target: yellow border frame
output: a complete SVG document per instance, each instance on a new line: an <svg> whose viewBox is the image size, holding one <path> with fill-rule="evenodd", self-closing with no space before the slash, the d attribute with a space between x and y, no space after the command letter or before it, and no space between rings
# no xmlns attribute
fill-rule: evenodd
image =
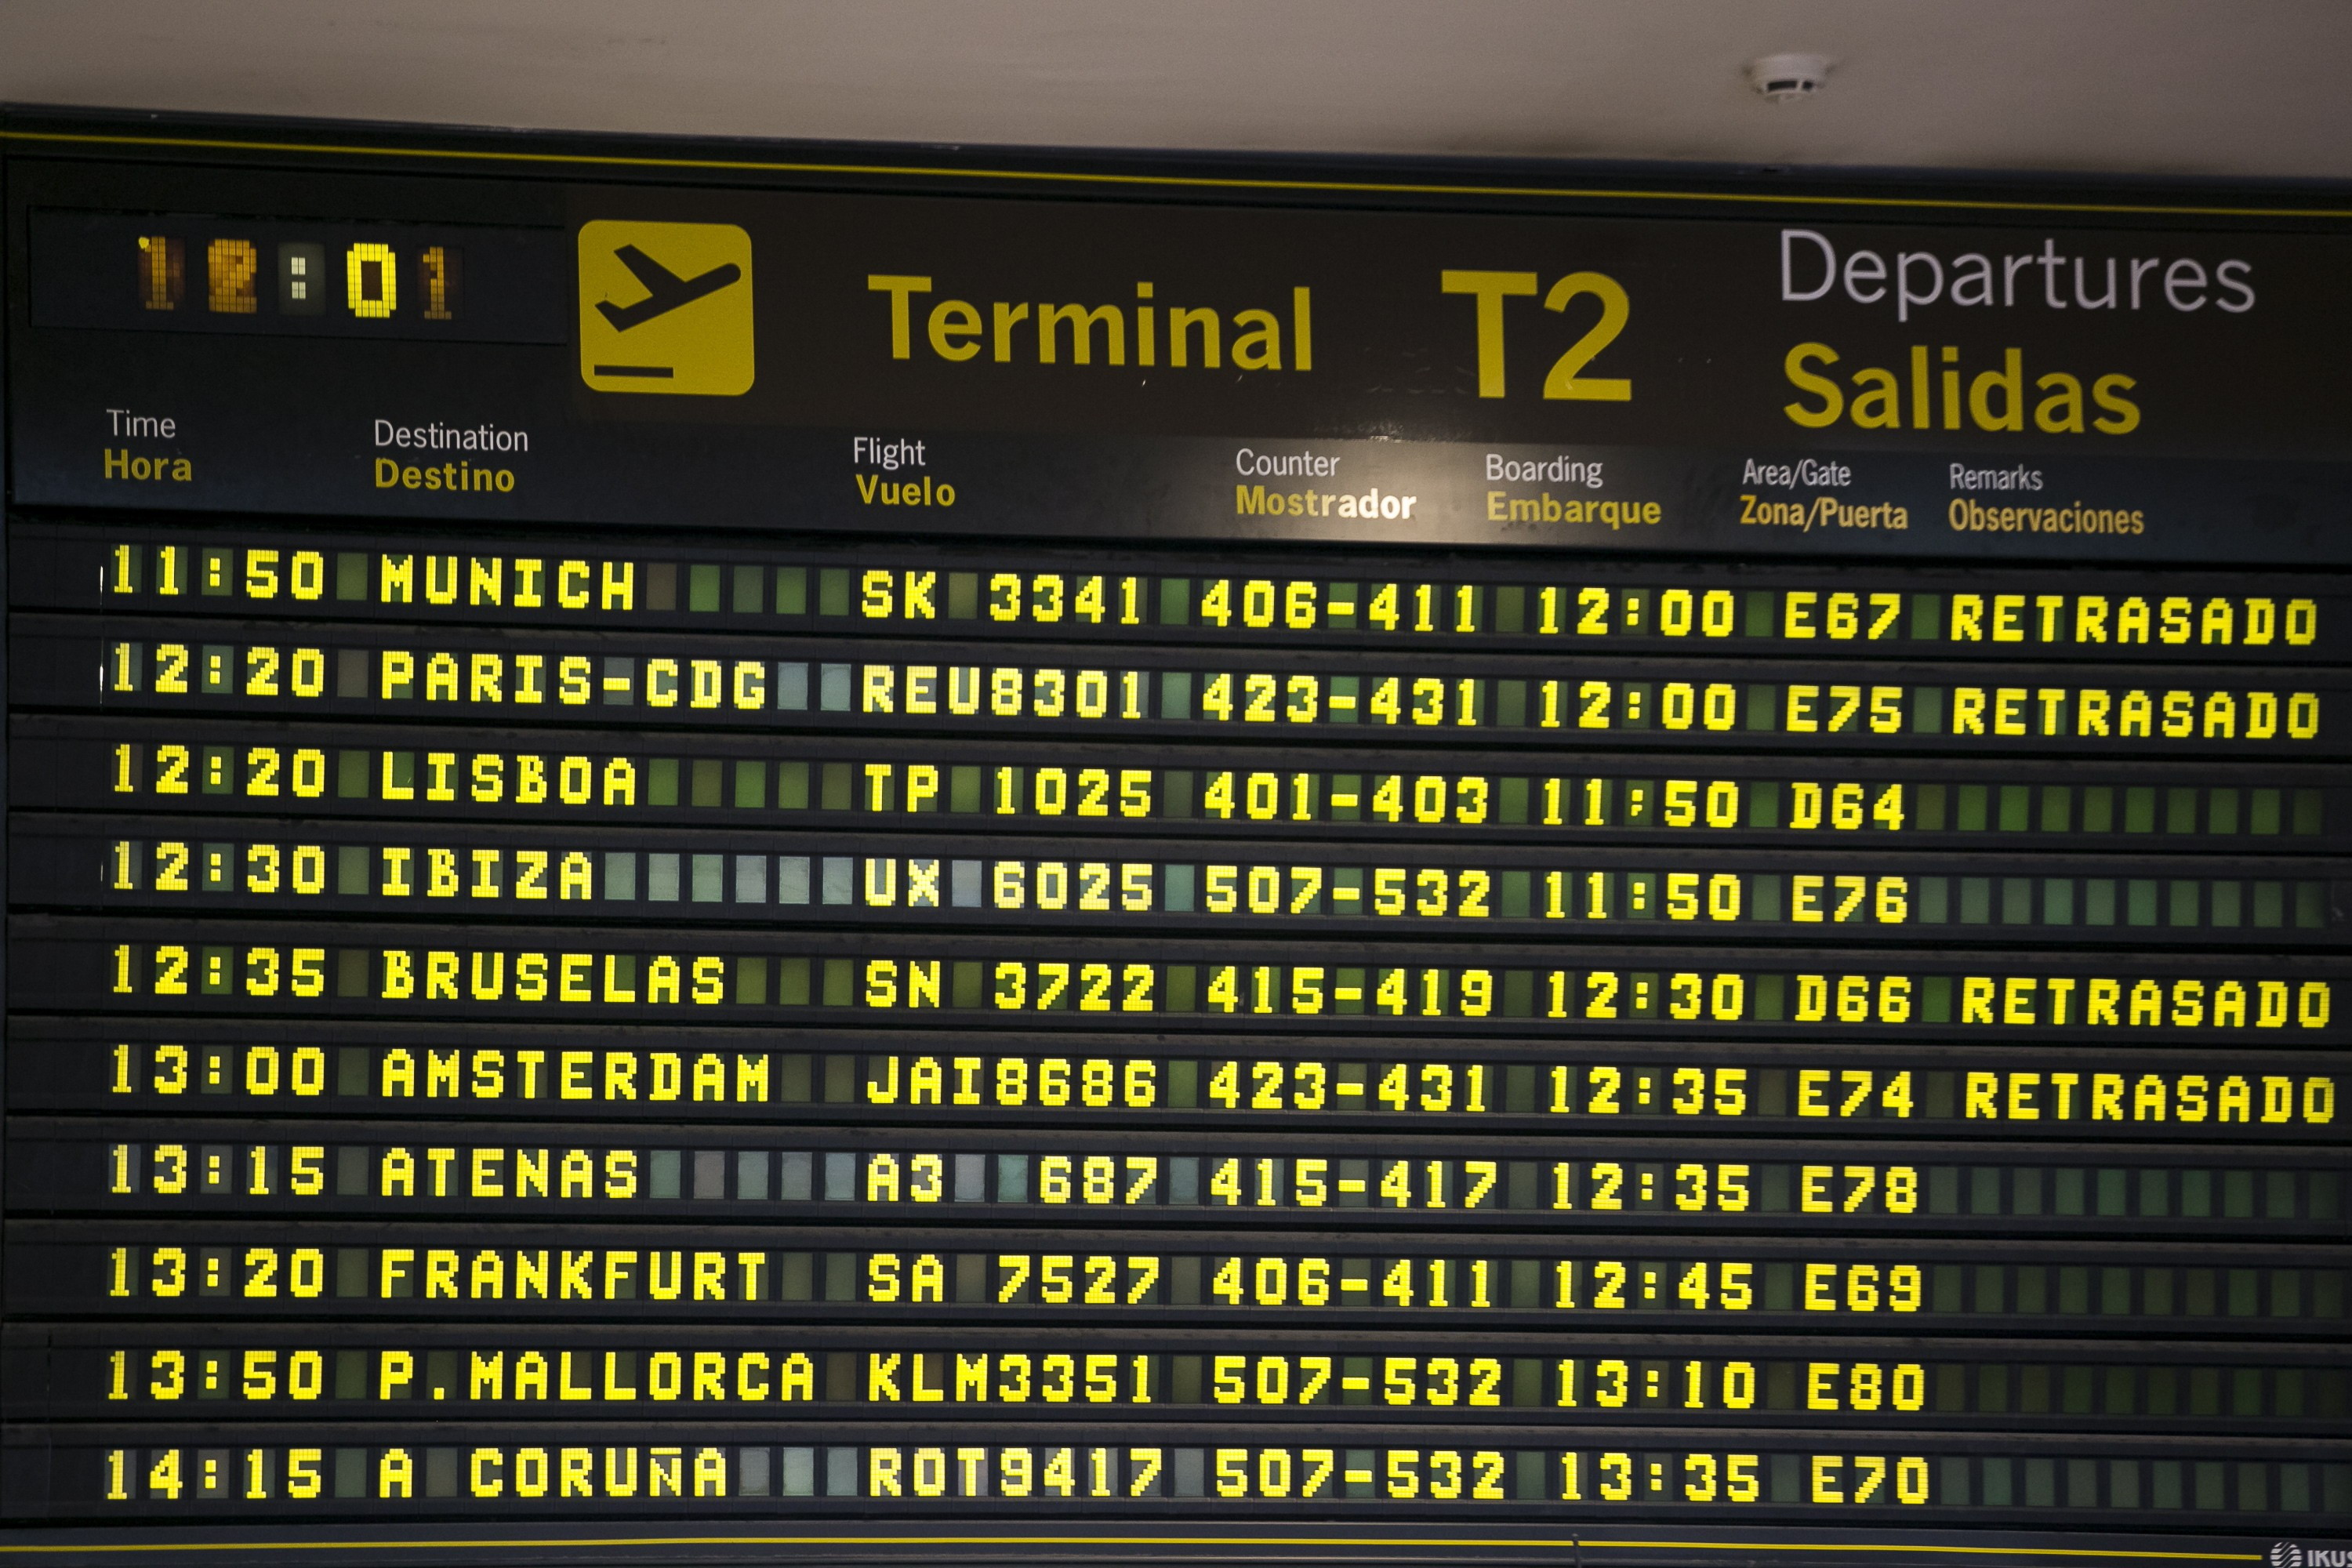
<svg viewBox="0 0 2352 1568"><path fill-rule="evenodd" d="M740 173L880 176L1135 188L1253 191L1382 195L1467 196L1695 203L1780 207L1832 207L2131 216L2322 219L2352 219L2352 209L2117 203L2036 202L1934 196L1910 197L1503 185L975 168L375 146L12 130L0 132L0 140L13 142L443 160L457 162L691 170Z"/></svg>

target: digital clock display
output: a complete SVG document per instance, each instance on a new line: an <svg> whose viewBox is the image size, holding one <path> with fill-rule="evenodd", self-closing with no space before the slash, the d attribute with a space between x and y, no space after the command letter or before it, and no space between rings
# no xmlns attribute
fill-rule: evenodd
<svg viewBox="0 0 2352 1568"><path fill-rule="evenodd" d="M403 260L390 245L375 240L352 241L338 258L331 258L324 246L315 241L286 240L276 245L274 311L284 317L322 317L332 301L355 321L390 321L401 312ZM223 236L200 241L202 263L201 310L216 315L255 316L262 310L264 258L253 239ZM189 241L175 234L137 235L136 299L142 310L169 312L194 307L186 293ZM424 321L457 321L463 250L445 244L416 247L412 258L414 313ZM339 265L342 287L337 289L332 270Z"/></svg>
<svg viewBox="0 0 2352 1568"><path fill-rule="evenodd" d="M32 291L36 319L61 325L151 331L406 339L447 342L530 342L561 338L561 310L544 297L556 274L549 237L538 231L476 226L349 223L160 214L127 216L42 210L32 216Z"/></svg>

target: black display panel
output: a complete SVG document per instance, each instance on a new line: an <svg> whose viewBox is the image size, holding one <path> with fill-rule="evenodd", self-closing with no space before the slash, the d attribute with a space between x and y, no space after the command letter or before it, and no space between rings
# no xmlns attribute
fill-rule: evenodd
<svg viewBox="0 0 2352 1568"><path fill-rule="evenodd" d="M1714 1564L2110 1560L2325 1565L2352 1523L2352 639L2341 216L2304 195L1506 170L891 153L13 113L6 116L6 1043L0 1184L0 1549L139 1563L207 1552L413 1563L1380 1559Z"/></svg>

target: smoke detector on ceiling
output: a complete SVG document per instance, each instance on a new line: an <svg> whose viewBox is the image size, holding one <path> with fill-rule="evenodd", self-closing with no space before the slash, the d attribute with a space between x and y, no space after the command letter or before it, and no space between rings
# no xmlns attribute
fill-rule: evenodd
<svg viewBox="0 0 2352 1568"><path fill-rule="evenodd" d="M1832 63L1828 57L1815 54L1786 53L1765 56L1751 61L1747 68L1748 79L1760 95L1775 102L1790 102L1811 97L1822 88Z"/></svg>

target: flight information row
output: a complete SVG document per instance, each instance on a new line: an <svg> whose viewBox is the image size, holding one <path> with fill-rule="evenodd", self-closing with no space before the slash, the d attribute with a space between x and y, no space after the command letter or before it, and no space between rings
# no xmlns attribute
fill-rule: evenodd
<svg viewBox="0 0 2352 1568"><path fill-rule="evenodd" d="M1475 1145L1339 1136L1307 1153L1296 1137L1182 1148L1154 1133L1127 1133L1113 1142L1045 1138L1008 1150L1002 1135L941 1134L928 1147L890 1136L793 1131L746 1142L708 1134L681 1148L614 1142L588 1129L530 1125L484 1134L463 1125L358 1127L313 1121L290 1135L280 1123L210 1123L192 1139L179 1124L34 1121L19 1118L9 1123L9 1205L16 1209L126 1211L448 1212L486 1218L505 1211L761 1218L788 1208L974 1209L1001 1219L1175 1222L1205 1208L1235 1224L1278 1222L1327 1210L1375 1210L1402 1226L1475 1225L1532 1214L1574 1216L1581 1230L1616 1226L1843 1229L2122 1229L2194 1233L2247 1228L2328 1238L2343 1218L2337 1160L2239 1150L2221 1166L2198 1157L2126 1149L2083 1165L2002 1150L1914 1142L1895 1152L1865 1145L1481 1139Z"/></svg>
<svg viewBox="0 0 2352 1568"><path fill-rule="evenodd" d="M990 748L970 763L971 746L831 740L697 742L730 754L678 756L614 751L607 736L569 735L555 749L511 732L400 731L226 722L144 726L130 740L120 722L19 717L12 746L30 768L12 796L19 806L129 806L226 813L300 811L316 816L710 825L713 812L742 826L901 826L968 816L971 826L1116 833L1565 840L1615 837L1800 845L1933 837L1972 849L2001 842L2086 851L2149 847L2309 851L2337 847L2347 820L2342 773L2323 764L2278 769L2105 763L2086 779L2081 763L1841 759L1834 772L1803 772L1774 760L1720 757L1682 777L1673 758L1630 759L1604 772L1527 773L1525 758L1429 756L1203 752L1161 746Z"/></svg>
<svg viewBox="0 0 2352 1568"><path fill-rule="evenodd" d="M500 721L586 720L736 729L844 729L907 732L1006 730L1087 738L1399 734L1431 742L1576 736L1580 743L1721 750L1762 741L1839 749L1983 748L2086 756L2123 752L2322 758L2342 754L2343 738L2326 718L2346 679L2332 669L2248 670L2231 680L2149 681L2144 667L2053 673L2051 666L1990 666L1970 683L1951 683L1948 668L1885 663L1829 670L1791 663L1495 661L1432 655L1407 670L1379 663L1349 670L1330 655L1267 653L1253 668L1201 668L1172 652L1123 666L1004 661L1001 646L942 645L935 661L835 661L838 645L762 638L651 645L616 635L557 639L488 632L401 647L205 640L246 628L162 622L138 627L21 616L12 639L12 701L23 706Z"/></svg>
<svg viewBox="0 0 2352 1568"><path fill-rule="evenodd" d="M513 542L455 551L422 542L285 534L253 542L202 542L33 524L16 531L11 603L26 610L153 608L166 613L525 624L614 624L892 636L939 632L1127 642L1420 640L1524 647L1555 641L1650 650L1696 643L1727 650L1835 652L1870 644L1958 656L2021 651L2146 659L2341 661L2348 656L2343 601L2285 576L2084 572L2082 584L2053 593L2044 574L1959 573L1927 568L1785 568L1517 562L1507 574L1483 563L1368 563L1338 578L1320 563L1218 563L1188 556L1171 574L1169 561L970 560L970 554L876 563L868 546L853 567L823 551L715 552L698 562Z"/></svg>
<svg viewBox="0 0 2352 1568"><path fill-rule="evenodd" d="M1000 1040L915 1040L887 1050L862 1032L823 1052L730 1035L683 1042L674 1031L610 1045L517 1028L400 1042L316 1043L300 1025L211 1026L173 1040L127 1040L21 1019L12 1041L10 1098L15 1110L139 1110L187 1116L558 1113L662 1121L806 1120L1001 1125L1008 1120L1099 1123L1143 1120L1160 1129L1225 1121L1265 1124L1476 1120L1484 1131L1707 1130L2021 1137L2334 1142L2350 1069L2322 1054L2034 1052L2032 1062L1947 1047L1895 1054L1849 1048L1791 1066L1784 1047L1691 1051L1633 1047L1607 1059L1506 1059L1492 1048L1401 1057L1369 1040L1302 1055L1297 1042L1252 1041L1250 1055L1167 1056L1144 1040L1041 1043L1024 1050Z"/></svg>
<svg viewBox="0 0 2352 1568"><path fill-rule="evenodd" d="M271 838L207 837L202 820L20 816L10 837L13 900L21 906L215 910L222 913L352 912L401 916L633 917L757 924L1112 926L1323 931L1345 924L1571 935L1641 926L1643 935L1915 939L2030 928L2143 943L2328 943L2352 921L2352 884L2335 879L2343 863L2305 859L1958 858L1927 862L1886 854L1769 855L1739 864L1720 852L1677 850L1499 851L1468 864L1359 849L1360 864L1314 858L1196 860L1193 843L1037 841L1007 857L1005 839L790 839L765 833L650 840L511 827L415 837L301 821L266 824Z"/></svg>
<svg viewBox="0 0 2352 1568"><path fill-rule="evenodd" d="M946 1325L998 1321L1313 1327L1409 1314L1433 1326L1647 1329L1992 1334L2074 1332L2190 1333L2204 1338L2342 1337L2351 1251L2331 1247L2203 1241L2189 1246L2076 1238L2061 1241L1628 1237L1633 1243L1501 1235L1453 1245L1375 1232L1268 1237L1265 1246L1236 1251L1229 1237L1075 1230L731 1227L415 1225L383 1218L339 1226L272 1219L257 1228L183 1219L129 1221L12 1219L11 1316L194 1320L380 1318L434 1321L887 1321Z"/></svg>
<svg viewBox="0 0 2352 1568"><path fill-rule="evenodd" d="M487 1331L409 1325L396 1334L303 1328L18 1330L4 1352L26 1410L47 1418L233 1419L252 1416L414 1418L425 1403L456 1418L661 1415L693 1417L905 1418L915 1405L990 1415L1195 1419L1234 1415L1480 1421L1509 1409L1522 1420L1951 1428L2270 1431L2275 1424L2315 1433L2341 1431L2352 1415L2352 1373L2339 1350L2312 1345L2172 1347L2149 1343L1756 1340L1423 1335L1298 1342L1254 1336L1153 1338L1065 1328L1050 1337L710 1329L675 1331Z"/></svg>
<svg viewBox="0 0 2352 1568"><path fill-rule="evenodd" d="M1700 1448L1686 1435L1627 1433L1566 1448L1539 1430L1500 1428L1461 1438L1424 1431L1396 1434L1142 1429L1112 1433L910 1425L880 1433L851 1427L795 1433L796 1444L758 1427L504 1430L449 1424L407 1429L99 1429L26 1456L7 1500L20 1518L145 1521L468 1514L486 1519L663 1516L712 1521L730 1515L849 1517L886 1505L895 1513L998 1511L1018 1518L1276 1518L1607 1519L1613 1506L1639 1517L1901 1522L2143 1525L2152 1516L2173 1525L2328 1528L2352 1519L2352 1467L2280 1442L2246 1437L2155 1446L2119 1436L1995 1447L1986 1440L1908 1434L1869 1453L1768 1433L1733 1433Z"/></svg>
<svg viewBox="0 0 2352 1568"><path fill-rule="evenodd" d="M2336 959L2086 953L1840 952L1833 966L1809 952L1578 948L1575 964L1508 967L1509 951L1286 943L1280 963L1188 939L1143 946L1075 937L1039 948L987 937L940 936L912 953L856 933L803 932L781 953L762 935L712 929L681 948L666 933L445 926L423 939L414 927L305 927L22 915L14 918L16 1004L21 1010L446 1018L566 1017L604 1022L913 1022L949 1018L1089 1026L1099 1014L1151 1016L1172 1027L1351 1026L1374 1017L1449 1031L1483 1025L1543 1034L1618 1031L1923 1034L1986 1028L2022 1038L2127 1032L2149 1044L2226 1039L2334 1045Z"/></svg>

